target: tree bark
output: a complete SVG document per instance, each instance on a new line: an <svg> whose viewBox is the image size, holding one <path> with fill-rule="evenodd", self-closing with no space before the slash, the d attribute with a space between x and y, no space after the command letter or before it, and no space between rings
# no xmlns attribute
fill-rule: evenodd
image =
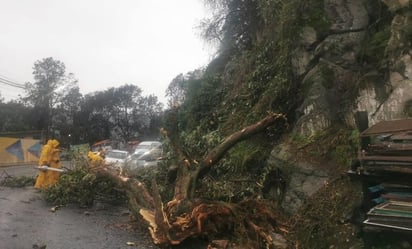
<svg viewBox="0 0 412 249"><path fill-rule="evenodd" d="M286 122L286 117L282 114L272 113L266 117L258 122L252 125L246 127L241 130L234 133L228 137L219 145L208 154L204 159L201 168L199 169L199 173L197 177L201 177L205 175L210 169L214 165L226 154L226 152L236 144L254 135L263 131L267 128L272 125L277 121L281 119L281 120Z"/></svg>
<svg viewBox="0 0 412 249"><path fill-rule="evenodd" d="M211 202L198 202L194 203L192 193L196 184L196 180L202 177L224 156L226 152L236 144L258 133L263 131L277 121L283 121L282 124L286 123L286 117L282 114L271 113L266 117L258 122L230 135L219 145L214 149L199 163L190 160L179 150L178 155L180 156L177 177L174 191L174 197L164 208L156 183L152 184L153 193L150 195L145 186L136 180L123 177L106 170L102 172L112 177L118 184L127 191L131 205L131 212L135 215L141 215L148 224L150 233L155 244L160 245L175 245L192 236L203 234L216 230L216 227L207 227L213 222L207 222L212 219L216 223L231 223L235 216L232 205L223 203ZM257 225L253 224L252 228L257 231L259 229Z"/></svg>

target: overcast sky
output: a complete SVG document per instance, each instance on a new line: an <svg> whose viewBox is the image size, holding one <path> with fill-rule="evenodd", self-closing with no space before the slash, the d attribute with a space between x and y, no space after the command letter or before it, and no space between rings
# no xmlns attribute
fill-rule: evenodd
<svg viewBox="0 0 412 249"><path fill-rule="evenodd" d="M199 36L199 30L195 28L206 14L201 0L38 0L0 0L0 75L19 83L33 82L32 68L35 61L50 57L62 61L66 66L66 73L73 73L79 81L80 91L84 94L126 84L135 84L142 88L144 95L155 94L165 104L165 90L172 79L177 75L207 65L213 51L203 43ZM7 100L23 92L19 89L0 84L0 92Z"/></svg>

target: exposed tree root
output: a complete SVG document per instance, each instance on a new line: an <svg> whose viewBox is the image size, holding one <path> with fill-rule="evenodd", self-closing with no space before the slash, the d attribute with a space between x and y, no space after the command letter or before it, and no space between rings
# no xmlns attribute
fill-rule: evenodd
<svg viewBox="0 0 412 249"><path fill-rule="evenodd" d="M121 188L125 190L129 198L131 212L136 216L141 216L147 223L154 243L161 246L176 245L191 237L206 237L215 244L214 248L237 248L226 239L231 237L242 238L241 244L250 246L245 248L275 248L276 234L282 231L279 227L283 226L279 216L269 204L263 201L255 200L244 201L239 204L193 200L193 194L196 181L207 173L224 155L227 151L237 143L248 138L253 135L263 131L280 120L281 124L285 124L286 119L284 115L271 113L267 117L252 125L246 127L228 137L205 157L199 164L192 164L193 160L185 158L180 158L175 186L174 198L164 206L156 183L152 182L152 193L139 181L119 175L117 171L110 170L106 167L97 169L97 173L107 175L117 183ZM175 153L182 157L183 153Z"/></svg>

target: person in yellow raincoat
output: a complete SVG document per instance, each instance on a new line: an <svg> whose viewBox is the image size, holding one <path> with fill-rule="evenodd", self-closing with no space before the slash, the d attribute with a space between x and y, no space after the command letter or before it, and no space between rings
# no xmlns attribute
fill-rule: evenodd
<svg viewBox="0 0 412 249"><path fill-rule="evenodd" d="M52 140L48 140L47 144L43 146L41 153L39 161L39 166L43 166L45 165L54 168L61 169L61 165L59 155L59 148L58 150L59 142L54 139ZM62 173L54 171L46 170L41 170L38 175L34 187L40 189L44 189L54 184L58 181L61 174Z"/></svg>
<svg viewBox="0 0 412 249"><path fill-rule="evenodd" d="M100 152L96 154L94 152L90 151L88 153L88 157L90 161L90 169L94 170L95 169L103 165L104 163L104 158L100 155L102 155Z"/></svg>

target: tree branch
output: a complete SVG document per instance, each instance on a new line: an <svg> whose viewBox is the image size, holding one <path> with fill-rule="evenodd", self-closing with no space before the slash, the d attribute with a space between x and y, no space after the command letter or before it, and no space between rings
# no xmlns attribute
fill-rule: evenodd
<svg viewBox="0 0 412 249"><path fill-rule="evenodd" d="M285 114L270 113L270 115L256 123L246 127L241 130L236 132L229 136L219 145L208 154L204 159L199 170L199 174L195 177L199 178L203 177L210 169L214 165L222 158L229 149L239 142L244 140L254 135L263 131L268 127L272 125L278 120L282 120L286 123L287 120Z"/></svg>

